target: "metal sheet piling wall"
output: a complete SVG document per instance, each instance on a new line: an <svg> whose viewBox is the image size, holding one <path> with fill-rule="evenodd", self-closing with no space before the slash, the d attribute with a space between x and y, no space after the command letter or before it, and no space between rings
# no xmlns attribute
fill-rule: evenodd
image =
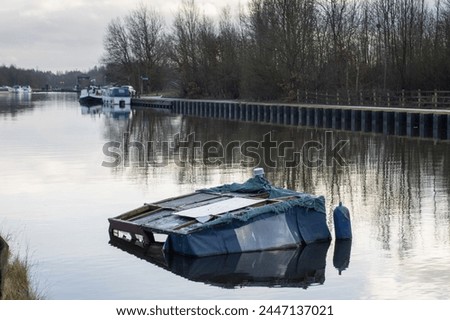
<svg viewBox="0 0 450 320"><path fill-rule="evenodd" d="M418 109L358 106L323 105L256 103L227 101L190 100L184 99L156 99L146 98L144 99L133 99L132 103L134 107L148 107L168 110L173 113L187 115L248 122L269 123L278 125L303 126L339 130L373 133L389 135L417 137L438 140L450 140L450 110Z"/></svg>

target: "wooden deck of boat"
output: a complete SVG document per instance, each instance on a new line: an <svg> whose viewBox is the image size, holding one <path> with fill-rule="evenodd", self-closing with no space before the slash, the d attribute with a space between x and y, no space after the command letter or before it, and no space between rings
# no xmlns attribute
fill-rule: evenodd
<svg viewBox="0 0 450 320"><path fill-rule="evenodd" d="M152 238L147 239L146 237L153 234L170 234L175 233L186 234L202 227L205 222L217 218L223 213L232 212L238 215L243 212L248 208L275 202L277 201L267 199L268 194L264 193L255 196L255 194L229 193L215 193L198 191L193 193L163 200L153 203L147 204L113 218L109 219L110 225L110 234L115 230L132 233L143 236L145 242L154 242ZM136 240L135 236L131 236L132 240Z"/></svg>

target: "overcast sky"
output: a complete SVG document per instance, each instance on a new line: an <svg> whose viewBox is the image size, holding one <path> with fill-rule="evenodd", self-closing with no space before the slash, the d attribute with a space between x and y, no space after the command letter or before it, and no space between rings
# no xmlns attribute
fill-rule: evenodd
<svg viewBox="0 0 450 320"><path fill-rule="evenodd" d="M107 25L113 18L125 16L141 2L148 6L156 9L167 19L173 18L182 0L2 0L0 7L0 65L8 66L12 64L19 68L29 68L57 72L55 71L77 70L86 71L99 63L100 58L103 52L103 39ZM212 0L195 0L201 11L211 15L217 15L221 8L227 4L235 6L239 3L246 3L247 0L216 1Z"/></svg>

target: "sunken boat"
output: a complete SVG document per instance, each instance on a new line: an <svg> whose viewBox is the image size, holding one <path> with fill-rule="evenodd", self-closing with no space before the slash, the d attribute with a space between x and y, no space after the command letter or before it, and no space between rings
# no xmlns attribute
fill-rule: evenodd
<svg viewBox="0 0 450 320"><path fill-rule="evenodd" d="M198 190L192 193L147 204L109 219L109 232L111 238L131 243L142 247L146 247L160 240L160 235L165 235L162 247L164 252L196 257L203 257L216 255L295 248L314 243L331 241L331 235L327 225L325 203L324 197L299 192L274 186L264 177L262 172L255 169L256 174L246 182L221 185L216 187Z"/></svg>
<svg viewBox="0 0 450 320"><path fill-rule="evenodd" d="M199 257L195 257L166 252L162 250L163 243L155 243L145 248L140 247L113 237L109 243L113 246L136 257L184 278L191 281L228 289L244 287L283 287L308 289L310 286L323 285L325 281L326 255L331 242L320 242L289 249L248 252Z"/></svg>

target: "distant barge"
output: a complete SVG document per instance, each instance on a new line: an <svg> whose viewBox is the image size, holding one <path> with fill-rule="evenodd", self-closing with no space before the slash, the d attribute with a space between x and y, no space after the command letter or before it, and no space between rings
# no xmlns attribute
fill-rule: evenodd
<svg viewBox="0 0 450 320"><path fill-rule="evenodd" d="M144 205L138 208L109 219L109 237L135 244L143 248L157 242L155 235L167 235L162 248L167 252L197 257L236 253L292 248L311 243L332 240L326 221L325 201L323 196L317 196L274 187L262 175L256 175L244 183L227 184L213 188L199 190L193 193Z"/></svg>

